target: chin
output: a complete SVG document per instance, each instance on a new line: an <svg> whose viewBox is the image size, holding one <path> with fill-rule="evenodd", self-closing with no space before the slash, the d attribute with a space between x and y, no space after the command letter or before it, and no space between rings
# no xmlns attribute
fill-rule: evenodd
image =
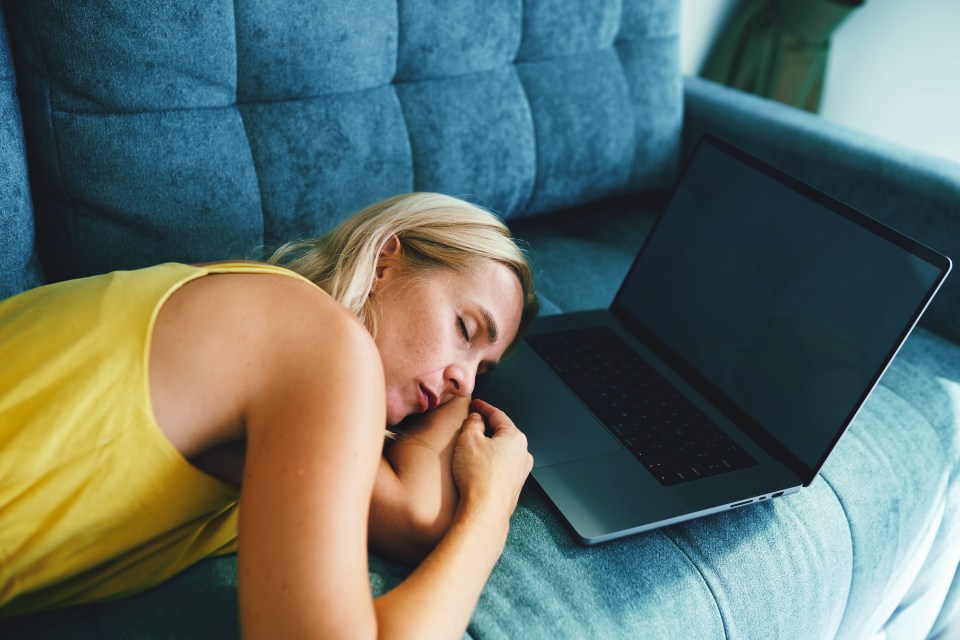
<svg viewBox="0 0 960 640"><path fill-rule="evenodd" d="M392 428L404 420L409 414L402 410L397 410L388 408L386 418L387 428Z"/></svg>
<svg viewBox="0 0 960 640"><path fill-rule="evenodd" d="M385 400L386 418L387 428L392 428L401 422L407 415L409 407L404 404L398 395L388 390Z"/></svg>

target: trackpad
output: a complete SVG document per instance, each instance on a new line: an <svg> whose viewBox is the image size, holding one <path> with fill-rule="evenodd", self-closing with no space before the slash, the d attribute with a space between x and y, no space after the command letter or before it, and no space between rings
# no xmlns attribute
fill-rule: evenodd
<svg viewBox="0 0 960 640"><path fill-rule="evenodd" d="M492 373L478 380L476 396L503 410L527 436L535 467L541 467L618 450L622 447L556 376L552 371L545 366L513 367Z"/></svg>

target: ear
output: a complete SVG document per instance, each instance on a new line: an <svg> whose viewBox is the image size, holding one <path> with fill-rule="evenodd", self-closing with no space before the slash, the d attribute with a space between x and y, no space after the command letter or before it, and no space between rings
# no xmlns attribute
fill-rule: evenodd
<svg viewBox="0 0 960 640"><path fill-rule="evenodd" d="M371 290L371 296L381 291L387 280L390 280L394 274L395 269L393 259L401 254L401 243L397 234L392 234L388 239L381 250L378 258L373 282Z"/></svg>

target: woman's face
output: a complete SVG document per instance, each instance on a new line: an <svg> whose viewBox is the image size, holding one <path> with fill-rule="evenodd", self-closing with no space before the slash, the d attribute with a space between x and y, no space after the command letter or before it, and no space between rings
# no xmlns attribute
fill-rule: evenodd
<svg viewBox="0 0 960 640"><path fill-rule="evenodd" d="M395 266L379 269L372 294L379 313L377 343L385 371L387 418L388 426L393 426L409 415L426 411L446 402L456 396L471 396L477 374L491 370L517 335L522 311L522 292L518 279L509 267L492 260L480 260L469 270L442 269L411 277Z"/></svg>

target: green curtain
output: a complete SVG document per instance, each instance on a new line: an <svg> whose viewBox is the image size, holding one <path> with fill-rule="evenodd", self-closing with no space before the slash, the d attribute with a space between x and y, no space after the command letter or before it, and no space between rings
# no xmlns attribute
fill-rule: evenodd
<svg viewBox="0 0 960 640"><path fill-rule="evenodd" d="M819 108L832 32L865 0L741 0L711 51L700 73L704 78L814 112Z"/></svg>

